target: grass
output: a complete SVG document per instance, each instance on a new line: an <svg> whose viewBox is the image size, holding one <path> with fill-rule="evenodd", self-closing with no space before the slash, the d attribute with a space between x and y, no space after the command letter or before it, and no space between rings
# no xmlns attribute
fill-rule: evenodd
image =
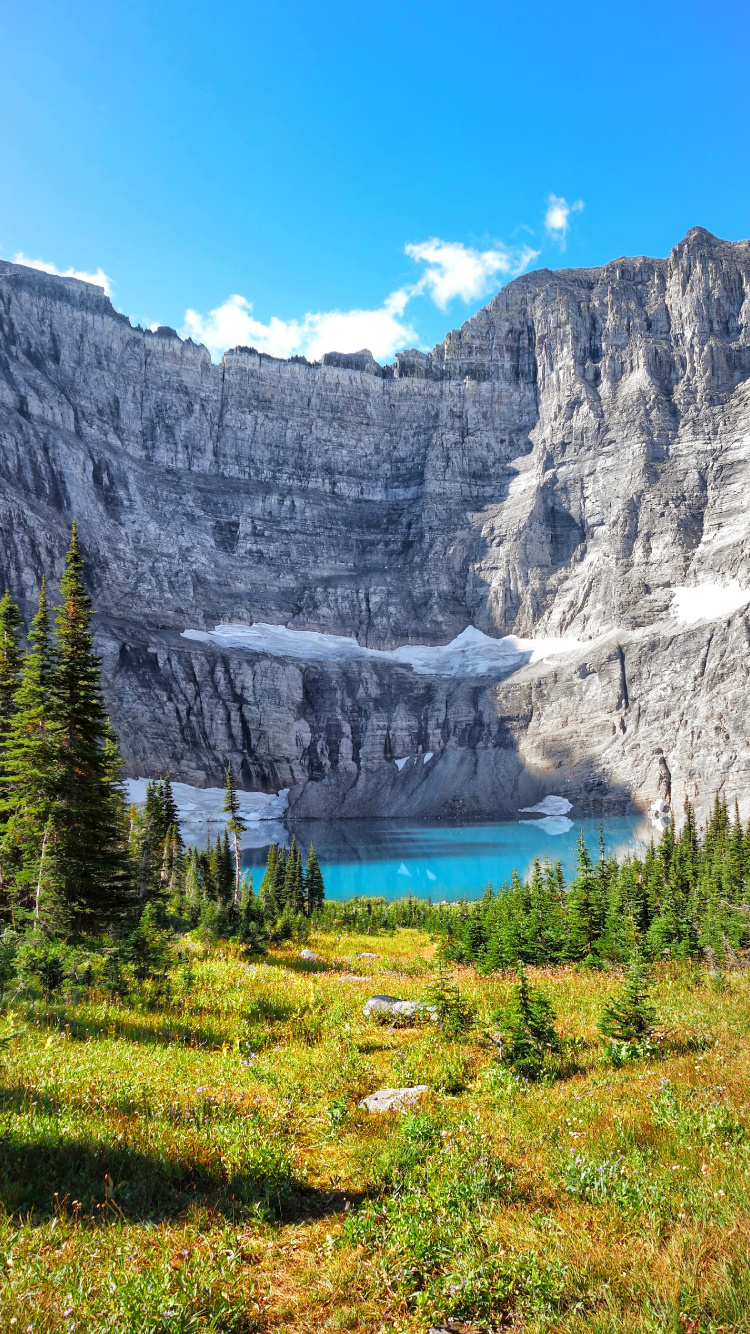
<svg viewBox="0 0 750 1334"><path fill-rule="evenodd" d="M309 943L326 964L305 966L289 945L250 965L232 948L200 954L175 979L170 1002L144 987L138 997L115 1002L84 988L50 1002L29 996L5 1013L0 1032L23 1030L0 1053L0 1331L114 1331L123 1334L201 1331L421 1331L449 1319L465 1330L626 1331L750 1331L750 975L734 973L720 990L693 968L662 967L653 991L664 1032L652 1055L616 1068L604 1061L594 1026L605 1001L621 983L618 974L529 970L555 1002L560 1032L576 1041L578 1073L549 1084L525 1085L500 1065L489 1037L493 1013L508 997L513 978L455 970L462 992L478 1008L478 1027L462 1041L448 1041L430 1026L392 1029L361 1017L362 1004L375 991L421 999L430 983L433 945L417 931L378 937L318 937ZM367 1114L358 1103L374 1089L420 1083L431 1092L408 1114ZM348 969L372 981L346 981Z"/></svg>

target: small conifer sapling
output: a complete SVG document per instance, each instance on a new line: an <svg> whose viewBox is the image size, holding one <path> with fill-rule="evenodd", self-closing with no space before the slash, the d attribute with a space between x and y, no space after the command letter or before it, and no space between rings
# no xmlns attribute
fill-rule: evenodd
<svg viewBox="0 0 750 1334"><path fill-rule="evenodd" d="M656 1010L650 998L650 973L637 947L633 952L621 996L607 1004L598 1025L600 1031L605 1037L621 1043L641 1042L648 1039L656 1026Z"/></svg>

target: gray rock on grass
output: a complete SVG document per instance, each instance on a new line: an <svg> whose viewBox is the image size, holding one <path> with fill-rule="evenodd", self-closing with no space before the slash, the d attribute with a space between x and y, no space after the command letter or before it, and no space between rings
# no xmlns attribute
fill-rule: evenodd
<svg viewBox="0 0 750 1334"><path fill-rule="evenodd" d="M394 1089L387 1088L379 1090L365 1098L360 1105L370 1112L403 1111L412 1106L429 1090L429 1086L419 1085L410 1087Z"/></svg>
<svg viewBox="0 0 750 1334"><path fill-rule="evenodd" d="M372 1016L385 1020L391 1017L414 1018L424 1013L427 1017L433 1017L434 1009L423 1002L412 1000L406 1000L386 995L374 995L368 999L363 1008L363 1016L368 1017Z"/></svg>

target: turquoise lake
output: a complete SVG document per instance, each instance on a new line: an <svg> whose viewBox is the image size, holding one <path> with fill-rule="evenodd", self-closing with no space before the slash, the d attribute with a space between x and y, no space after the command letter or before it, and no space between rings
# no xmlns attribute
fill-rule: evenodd
<svg viewBox="0 0 750 1334"><path fill-rule="evenodd" d="M623 816L604 819L471 824L455 826L417 824L407 821L385 820L300 821L268 830L268 841L295 836L306 852L312 840L323 871L327 899L338 899L377 894L391 900L409 895L431 898L435 901L480 897L488 884L499 888L515 868L522 877L527 874L535 857L561 862L568 877L575 872L577 841L582 830L593 854L597 856L600 823L608 850L620 858L631 852L644 852L655 832L641 816ZM254 872L256 888L259 883L258 870L265 865L268 843L244 852L243 864Z"/></svg>

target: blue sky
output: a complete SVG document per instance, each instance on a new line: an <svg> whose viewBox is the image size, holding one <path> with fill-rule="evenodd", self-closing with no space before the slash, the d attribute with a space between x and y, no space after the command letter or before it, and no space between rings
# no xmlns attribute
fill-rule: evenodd
<svg viewBox="0 0 750 1334"><path fill-rule="evenodd" d="M0 1L0 101L4 139L0 165L0 255L108 277L116 307L143 324L166 323L208 341L217 356L225 345L252 343L280 355L370 346L382 360L404 345L431 346L522 268L598 265L622 254L664 254L696 223L732 240L750 235L750 116L748 109L750 9L746 3L632 2L628 5L421 0L379 6L331 2L120 0L120 4Z"/></svg>

